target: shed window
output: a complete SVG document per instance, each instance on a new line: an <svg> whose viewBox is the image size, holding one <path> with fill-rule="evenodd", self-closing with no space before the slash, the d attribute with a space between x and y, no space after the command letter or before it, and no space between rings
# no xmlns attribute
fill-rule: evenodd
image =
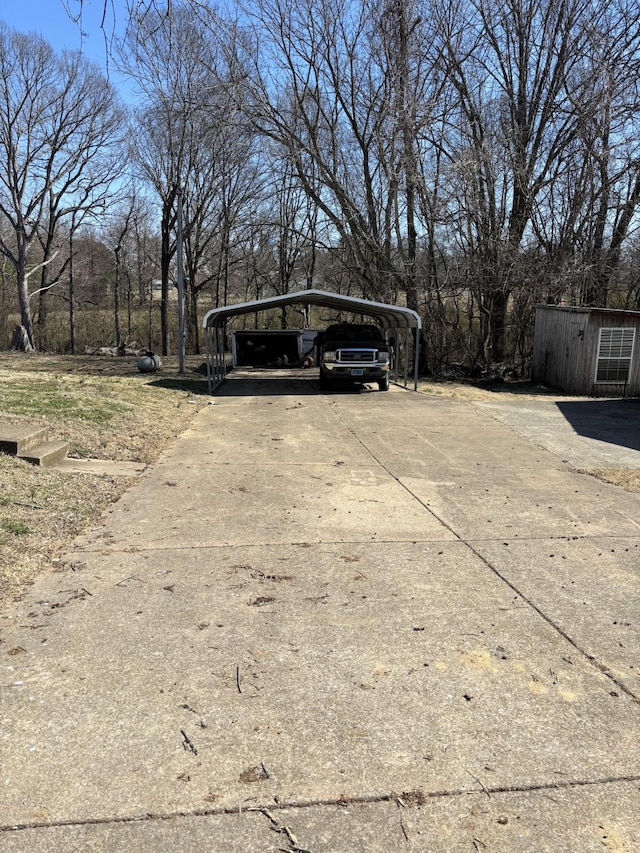
<svg viewBox="0 0 640 853"><path fill-rule="evenodd" d="M599 332L599 340L596 377L596 382L605 383L624 383L628 381L634 346L635 328L601 328Z"/></svg>

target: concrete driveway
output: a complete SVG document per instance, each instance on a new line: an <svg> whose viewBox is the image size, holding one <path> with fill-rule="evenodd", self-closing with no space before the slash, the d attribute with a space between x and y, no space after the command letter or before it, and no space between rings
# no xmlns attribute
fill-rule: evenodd
<svg viewBox="0 0 640 853"><path fill-rule="evenodd" d="M477 401L475 405L533 442L556 454L577 468L619 467L640 468L640 399L597 399L570 397L508 395L500 394L493 400Z"/></svg>
<svg viewBox="0 0 640 853"><path fill-rule="evenodd" d="M63 567L41 578L26 599L0 617L0 821L1 851L368 851L630 851L640 849L640 605L640 498L582 474L513 421L514 412L403 391L318 395L316 381L302 376L231 377L190 428L94 529L79 539Z"/></svg>

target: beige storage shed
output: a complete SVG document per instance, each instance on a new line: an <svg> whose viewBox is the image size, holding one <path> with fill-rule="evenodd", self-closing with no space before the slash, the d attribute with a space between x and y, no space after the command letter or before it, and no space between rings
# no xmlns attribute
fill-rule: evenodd
<svg viewBox="0 0 640 853"><path fill-rule="evenodd" d="M589 307L582 308L541 305L536 307L532 369L532 380L559 389L567 393L598 397L640 397L640 311L631 311Z"/></svg>

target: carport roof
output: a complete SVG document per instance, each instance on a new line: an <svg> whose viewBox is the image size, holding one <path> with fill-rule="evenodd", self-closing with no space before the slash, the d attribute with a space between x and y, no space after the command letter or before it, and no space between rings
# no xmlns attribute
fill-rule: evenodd
<svg viewBox="0 0 640 853"><path fill-rule="evenodd" d="M282 295L248 302L232 304L210 310L203 318L204 329L220 326L230 317L246 313L266 310L292 304L311 304L368 315L376 318L383 327L394 328L421 329L421 319L418 313L409 308L352 297L315 289L307 289Z"/></svg>

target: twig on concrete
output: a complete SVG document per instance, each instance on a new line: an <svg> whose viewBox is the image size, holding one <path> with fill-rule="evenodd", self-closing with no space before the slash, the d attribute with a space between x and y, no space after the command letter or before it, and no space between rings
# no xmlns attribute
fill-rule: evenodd
<svg viewBox="0 0 640 853"><path fill-rule="evenodd" d="M470 771L466 771L471 777L481 788L486 795L490 798L490 793L479 778L473 775Z"/></svg>
<svg viewBox="0 0 640 853"><path fill-rule="evenodd" d="M290 850L286 853L311 853L311 851L299 845L296 837L289 827L283 824L276 818L264 807L258 807L250 810L259 811L267 817L271 823L272 829L276 832L284 834L289 842Z"/></svg>
<svg viewBox="0 0 640 853"><path fill-rule="evenodd" d="M190 750L194 755L198 755L198 751L194 744L183 729L180 730L183 740L183 748L186 750Z"/></svg>
<svg viewBox="0 0 640 853"><path fill-rule="evenodd" d="M402 817L401 815L400 817L400 827L407 843L409 842L409 837L403 822Z"/></svg>
<svg viewBox="0 0 640 853"><path fill-rule="evenodd" d="M137 574L133 574L129 576L124 578L115 584L116 587L119 587L125 584L126 584L127 581L132 580L139 580L138 576Z"/></svg>
<svg viewBox="0 0 640 853"><path fill-rule="evenodd" d="M237 664L236 669L236 683L237 689L240 694L242 693L240 682L240 668Z"/></svg>

